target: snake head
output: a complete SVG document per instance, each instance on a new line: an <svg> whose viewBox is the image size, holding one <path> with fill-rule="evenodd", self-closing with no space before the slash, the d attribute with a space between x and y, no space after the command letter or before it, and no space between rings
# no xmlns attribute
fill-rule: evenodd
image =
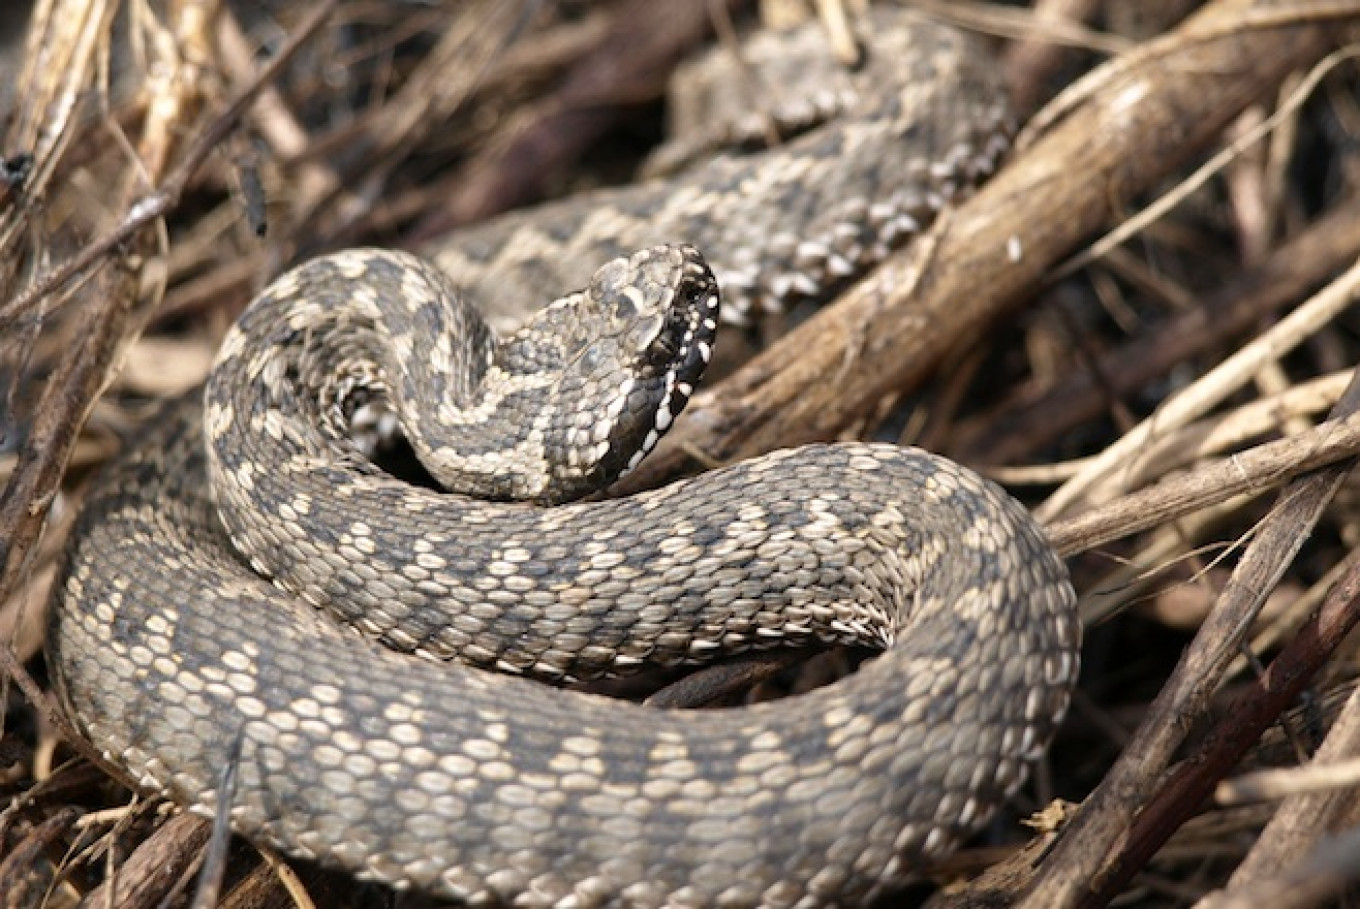
<svg viewBox="0 0 1360 909"><path fill-rule="evenodd" d="M716 280L699 252L689 245L666 245L644 249L601 265L585 288L558 301L534 318L502 347L497 363L506 371L553 377L539 413L542 417L543 458L553 478L528 497L541 502L566 501L596 491L634 468L669 428L688 401L712 353L718 321L719 294Z"/></svg>
<svg viewBox="0 0 1360 909"><path fill-rule="evenodd" d="M690 245L667 245L648 248L605 264L595 274L584 293L599 314L600 334L588 350L589 354L606 349L617 365L619 396L596 415L611 429L596 473L605 484L630 472L654 447L686 405L712 354L719 314L719 294L716 280L699 251Z"/></svg>
<svg viewBox="0 0 1360 909"><path fill-rule="evenodd" d="M711 356L720 299L715 279L698 250L688 245L655 246L607 263L596 272L585 292L596 313L597 344L612 348L612 355L640 377L664 378L673 372L681 380L697 381Z"/></svg>

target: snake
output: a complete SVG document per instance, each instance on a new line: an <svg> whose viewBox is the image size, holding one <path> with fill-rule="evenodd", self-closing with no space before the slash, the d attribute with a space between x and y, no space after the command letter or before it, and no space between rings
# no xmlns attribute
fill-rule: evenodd
<svg viewBox="0 0 1360 909"><path fill-rule="evenodd" d="M811 292L814 273L779 256L757 277L731 226L704 231L724 195L750 220L756 184L777 188L755 230L779 217L799 229L791 193L837 157L865 155L870 134L958 143L958 109L908 103L920 87L898 82L890 100L766 152L731 158L703 175L592 195L565 241L586 258L616 245L603 226L639 219L649 204L672 239L601 259L567 292L508 334L493 330L474 301L478 280L424 256L380 248L339 251L296 266L263 290L228 333L205 386L170 404L92 485L60 565L48 617L47 656L56 692L80 734L137 786L229 823L248 840L370 880L481 906L852 906L889 890L975 833L1018 788L1062 721L1078 671L1081 628L1067 571L1026 509L989 481L945 458L895 444L848 442L785 449L618 499L593 494L634 469L680 414L710 358L729 291L756 309L783 292ZM801 695L718 710L664 710L561 686L658 667L694 666L771 647L846 644L880 651L849 676ZM878 226L807 233L823 266L854 271L906 223L887 201L932 194L918 182L845 202L831 219L877 212ZM985 83L970 40L911 16L915 77ZM356 415L373 406L392 413L432 480L421 484L386 473L354 438ZM542 277L542 243L516 247L527 272ZM524 233L528 214L486 228L506 239ZM538 222L543 239L571 219L559 208Z"/></svg>

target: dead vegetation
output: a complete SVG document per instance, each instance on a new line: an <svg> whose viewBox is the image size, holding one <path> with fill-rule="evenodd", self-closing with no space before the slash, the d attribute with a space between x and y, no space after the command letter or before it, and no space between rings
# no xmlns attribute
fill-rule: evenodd
<svg viewBox="0 0 1360 909"><path fill-rule="evenodd" d="M904 893L901 904L1067 906L1303 906L1345 900L1360 869L1354 626L1360 611L1353 457L1360 448L1356 294L1360 275L1360 148L1355 2L1111 3L1039 0L1035 8L921 2L917 5L995 36L1026 126L1002 172L916 244L704 391L629 487L656 484L703 466L816 439L869 436L918 443L988 471L1033 505L1072 566L1088 627L1082 690L1048 763L1014 808L1016 817L1041 810L1030 845L1014 817L932 876L943 887ZM315 2L37 0L25 32L0 30L0 100L9 105L0 164L0 656L6 682L0 756L0 906L179 906L201 875L209 826L128 796L69 735L43 686L42 611L54 559L91 469L135 435L153 400L194 386L229 320L279 267L311 253L359 242L412 244L518 204L627 176L658 132L657 102L670 66L714 28L753 13L743 2ZM222 905L383 905L388 895L289 866L237 843L227 856Z"/></svg>

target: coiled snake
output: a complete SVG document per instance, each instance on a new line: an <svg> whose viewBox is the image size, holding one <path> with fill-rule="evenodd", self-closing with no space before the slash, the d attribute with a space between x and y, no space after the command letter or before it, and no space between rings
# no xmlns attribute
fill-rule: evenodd
<svg viewBox="0 0 1360 909"><path fill-rule="evenodd" d="M439 270L408 254L359 249L312 261L280 278L254 302L225 342L205 391L178 404L101 479L82 513L54 596L48 651L60 695L85 735L143 786L212 813L224 762L240 755L231 821L247 837L378 880L478 903L775 906L851 903L876 893L975 830L1021 782L1063 713L1076 672L1079 629L1064 568L1020 506L964 468L914 449L864 444L813 446L773 454L625 499L561 504L631 469L681 410L709 356L719 311L715 279L694 247L668 244L616 259L500 343ZM660 711L484 671L562 682L812 640L867 643L885 652L839 683L784 701L720 711ZM423 463L452 494L406 485L368 463L349 439L354 410L376 400L395 410ZM815 137L780 154L823 154L830 139ZM960 46L954 33L934 28L927 47ZM902 134L949 130L899 123Z"/></svg>

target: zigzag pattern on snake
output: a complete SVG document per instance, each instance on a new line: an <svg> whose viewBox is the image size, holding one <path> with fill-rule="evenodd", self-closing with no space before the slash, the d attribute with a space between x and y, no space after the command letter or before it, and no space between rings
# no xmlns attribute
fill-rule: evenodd
<svg viewBox="0 0 1360 909"><path fill-rule="evenodd" d="M1080 629L1066 572L1022 507L966 469L920 451L883 445L812 446L773 454L625 499L554 505L629 471L679 414L709 356L719 313L714 276L693 246L664 244L591 266L572 292L500 342L444 274L408 254L358 249L294 269L262 293L227 339L206 389L180 403L104 475L83 511L54 594L48 651L59 693L85 736L140 784L207 814L217 810L223 762L239 751L238 785L228 809L234 828L252 839L380 881L486 905L799 906L851 904L881 891L977 829L1022 781L1064 712L1076 674ZM850 678L798 698L718 712L661 711L534 684L628 673L642 663L689 664L757 648L816 640L869 644L885 651ZM777 152L686 178L644 207L659 224L717 239L718 200L729 197L758 230L786 212L791 236L801 229L798 187L874 133L957 137L958 110L914 109L899 99ZM800 287L798 256L820 258L829 275L877 255L903 213L850 237L839 208L813 246L754 273L745 246L715 244L723 293L760 301ZM449 494L405 485L371 465L349 439L352 414L375 399L396 412L421 459ZM644 218L643 196L595 198L608 211L556 238L587 256L616 243L600 225ZM913 41L937 58L931 73L969 72L963 86L985 83L985 63L952 59L970 45L951 31L912 20ZM763 218L750 214L759 186L780 187ZM531 215L486 229L521 238ZM919 187L874 190L879 198L915 198ZM565 232L566 215L546 213L541 230ZM675 198L703 199L685 216Z"/></svg>
<svg viewBox="0 0 1360 909"><path fill-rule="evenodd" d="M992 170L1006 146L1011 116L992 60L980 43L904 9L876 8L860 28L865 60L853 71L833 59L822 30L808 26L789 34L761 33L743 48L744 68L730 65L730 50L697 62L685 86L718 81L733 113L720 112L708 130L737 139L760 133L765 110L792 122L789 132L807 132L763 154L724 154L666 180L595 191L508 215L454 234L425 250L475 300L491 309L498 329L515 325L544 303L544 288L566 289L584 286L598 265L644 246L686 241L703 251L723 290L723 319L741 325L805 299L821 302L928 226L942 208ZM749 87L754 95L734 94L734 87Z"/></svg>

